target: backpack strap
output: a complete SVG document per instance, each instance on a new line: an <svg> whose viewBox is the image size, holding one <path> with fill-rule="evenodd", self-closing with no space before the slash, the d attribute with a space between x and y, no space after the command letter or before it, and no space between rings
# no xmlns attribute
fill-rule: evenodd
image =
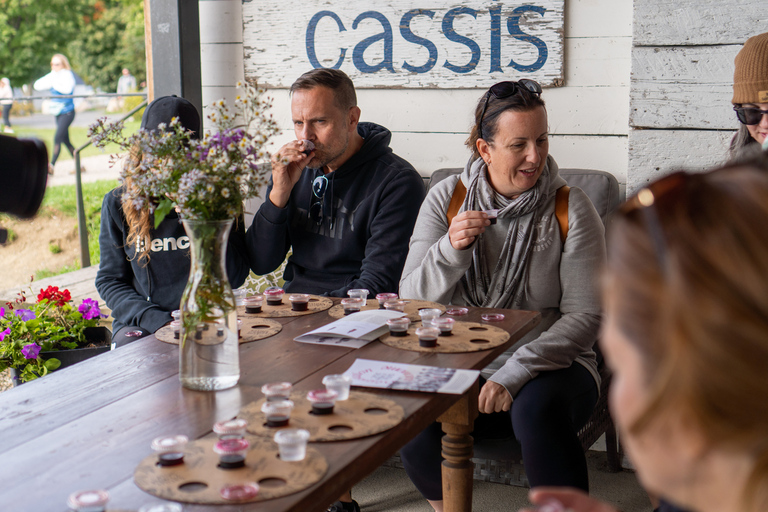
<svg viewBox="0 0 768 512"><path fill-rule="evenodd" d="M558 221L562 244L566 240L569 228L568 209L570 187L565 185L556 190L556 195L555 214ZM449 227L453 219L457 214L466 196L467 191L460 177L454 189L446 214Z"/></svg>
<svg viewBox="0 0 768 512"><path fill-rule="evenodd" d="M564 245L569 229L568 208L570 187L566 185L559 188L556 192L555 213L560 229L561 241Z"/></svg>
<svg viewBox="0 0 768 512"><path fill-rule="evenodd" d="M449 227L453 219L458 213L461 206L466 196L467 190L460 177L459 178L454 189L448 209L446 213L448 223Z"/></svg>

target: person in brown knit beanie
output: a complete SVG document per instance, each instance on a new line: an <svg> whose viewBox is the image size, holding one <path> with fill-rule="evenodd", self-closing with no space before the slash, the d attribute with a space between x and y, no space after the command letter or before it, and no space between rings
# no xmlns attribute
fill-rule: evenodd
<svg viewBox="0 0 768 512"><path fill-rule="evenodd" d="M749 38L735 58L735 65L732 102L740 124L737 134L733 137L730 147L731 158L736 158L756 145L763 145L768 137L768 32Z"/></svg>

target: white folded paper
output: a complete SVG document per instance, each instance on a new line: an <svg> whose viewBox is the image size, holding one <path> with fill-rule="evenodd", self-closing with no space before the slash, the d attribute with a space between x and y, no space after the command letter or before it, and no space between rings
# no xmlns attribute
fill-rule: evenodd
<svg viewBox="0 0 768 512"><path fill-rule="evenodd" d="M364 310L339 319L295 338L295 341L306 343L319 344L359 348L388 332L386 321L392 318L398 318L404 316L403 312L384 310Z"/></svg>

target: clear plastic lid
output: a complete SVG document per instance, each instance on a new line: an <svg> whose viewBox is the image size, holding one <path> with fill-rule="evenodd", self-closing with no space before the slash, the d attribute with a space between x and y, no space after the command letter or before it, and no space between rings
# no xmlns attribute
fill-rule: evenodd
<svg viewBox="0 0 768 512"><path fill-rule="evenodd" d="M67 502L68 506L73 510L77 512L104 509L109 501L109 493L105 490L87 490L76 492L70 495Z"/></svg>
<svg viewBox="0 0 768 512"><path fill-rule="evenodd" d="M250 483L226 485L220 489L220 494L223 499L230 501L242 501L254 498L259 494L259 485L254 482L250 482Z"/></svg>
<svg viewBox="0 0 768 512"><path fill-rule="evenodd" d="M416 335L420 338L434 338L438 336L440 332L439 328L431 327L421 327L416 329Z"/></svg>
<svg viewBox="0 0 768 512"><path fill-rule="evenodd" d="M214 446L213 450L218 454L223 455L238 454L242 454L248 450L250 446L248 439L224 439L218 441Z"/></svg>
<svg viewBox="0 0 768 512"><path fill-rule="evenodd" d="M155 438L152 442L151 445L152 450L159 453L163 453L182 452L188 441L187 436L181 435L176 435L174 436L164 436Z"/></svg>
<svg viewBox="0 0 768 512"><path fill-rule="evenodd" d="M498 313L496 314L482 314L481 317L482 320L488 322L496 322L503 321L505 317L503 314Z"/></svg>
<svg viewBox="0 0 768 512"><path fill-rule="evenodd" d="M307 392L307 398L310 402L315 403L334 403L338 396L337 392L325 389L318 389Z"/></svg>
<svg viewBox="0 0 768 512"><path fill-rule="evenodd" d="M280 297L284 294L284 290L281 288L274 287L266 289L263 293L263 294L269 298L273 298Z"/></svg>
<svg viewBox="0 0 768 512"><path fill-rule="evenodd" d="M289 297L289 301L294 302L308 302L310 298L310 294L291 294Z"/></svg>
<svg viewBox="0 0 768 512"><path fill-rule="evenodd" d="M262 393L269 397L272 396L289 396L293 385L289 382L275 382L273 383L268 383L263 385L261 389Z"/></svg>
<svg viewBox="0 0 768 512"><path fill-rule="evenodd" d="M468 313L468 308L462 307L451 307L446 310L446 314L453 316L460 316L467 315Z"/></svg>
<svg viewBox="0 0 768 512"><path fill-rule="evenodd" d="M247 428L247 420L240 418L235 418L229 420L218 422L213 425L213 431L219 435L244 435Z"/></svg>

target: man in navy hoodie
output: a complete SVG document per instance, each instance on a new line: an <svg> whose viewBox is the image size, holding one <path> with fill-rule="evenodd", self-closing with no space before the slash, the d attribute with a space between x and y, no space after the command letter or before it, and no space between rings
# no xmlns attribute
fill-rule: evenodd
<svg viewBox="0 0 768 512"><path fill-rule="evenodd" d="M391 132L375 123L359 122L360 114L352 81L341 70L315 69L301 76L291 87L291 109L296 140L284 145L272 158L272 176L265 199L246 234L250 266L256 274L266 274L279 267L291 246L293 251L284 274L286 291L345 297L348 289L361 288L369 290L371 296L381 292L396 292L413 228L425 192L421 177L408 162L394 154L389 146Z"/></svg>

